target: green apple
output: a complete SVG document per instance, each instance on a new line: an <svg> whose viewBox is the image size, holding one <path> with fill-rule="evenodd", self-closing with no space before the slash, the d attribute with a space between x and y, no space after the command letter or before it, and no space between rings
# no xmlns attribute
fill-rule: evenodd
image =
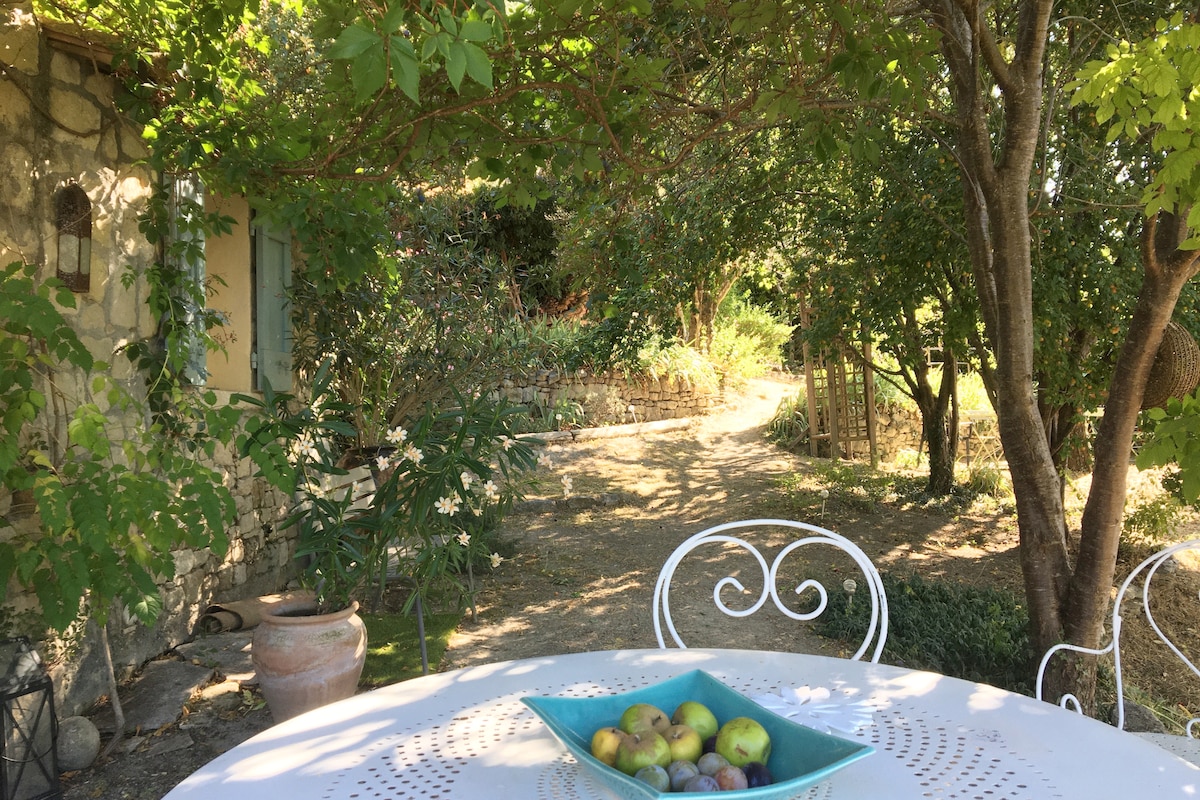
<svg viewBox="0 0 1200 800"><path fill-rule="evenodd" d="M626 708L619 719L618 727L627 733L635 733L641 730L649 729L661 734L671 725L669 718L660 708L648 703L636 703Z"/></svg>
<svg viewBox="0 0 1200 800"><path fill-rule="evenodd" d="M591 741L591 752L593 756L602 762L610 766L615 766L617 751L620 742L627 736L625 732L614 726L608 726L597 730L594 734Z"/></svg>
<svg viewBox="0 0 1200 800"><path fill-rule="evenodd" d="M672 761L680 760L693 762L697 761L703 752L703 741L698 732L688 725L677 724L669 727L662 735L667 740L672 756Z"/></svg>
<svg viewBox="0 0 1200 800"><path fill-rule="evenodd" d="M683 724L691 727L699 734L702 741L716 734L719 727L716 717L705 705L696 701L688 700L680 704L675 710L671 717L671 723L676 724Z"/></svg>
<svg viewBox="0 0 1200 800"><path fill-rule="evenodd" d="M651 730L644 730L627 735L618 746L616 756L615 767L622 772L632 776L645 766L656 765L664 768L671 763L670 748L665 738Z"/></svg>
<svg viewBox="0 0 1200 800"><path fill-rule="evenodd" d="M718 732L714 751L723 756L733 765L741 767L750 762L767 762L771 751L771 743L769 735L760 723L748 717L737 717L726 722Z"/></svg>

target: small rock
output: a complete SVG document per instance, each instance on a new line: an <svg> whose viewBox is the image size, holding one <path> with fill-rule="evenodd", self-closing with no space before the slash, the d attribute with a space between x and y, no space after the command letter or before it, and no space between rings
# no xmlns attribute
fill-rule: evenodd
<svg viewBox="0 0 1200 800"><path fill-rule="evenodd" d="M164 737L146 750L147 756L160 756L184 750L189 749L195 746L195 742L189 734L185 732L178 732L171 735Z"/></svg>
<svg viewBox="0 0 1200 800"><path fill-rule="evenodd" d="M71 716L60 721L57 745L57 752L59 767L62 771L72 771L86 768L92 764L99 752L101 744L99 731L89 719L79 716Z"/></svg>
<svg viewBox="0 0 1200 800"><path fill-rule="evenodd" d="M1156 716L1152 710L1140 704L1126 700L1125 707L1124 730L1132 732L1166 733L1166 728L1162 721ZM1116 726L1118 715L1118 708L1115 704L1110 714L1110 722Z"/></svg>

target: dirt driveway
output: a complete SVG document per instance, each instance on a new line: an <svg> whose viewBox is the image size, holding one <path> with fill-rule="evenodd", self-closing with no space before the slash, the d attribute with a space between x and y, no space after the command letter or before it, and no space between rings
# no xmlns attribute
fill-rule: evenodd
<svg viewBox="0 0 1200 800"><path fill-rule="evenodd" d="M1015 524L1008 520L956 518L914 512L856 514L853 509L831 501L825 514L809 500L800 502L781 483L787 476L800 475L816 493L822 486L811 462L776 448L763 434L781 399L797 391L797 383L779 378L755 380L719 412L699 419L687 430L547 445L555 476L549 481L557 491L559 475L571 476L578 505L560 499L551 511L510 515L502 529L517 551L487 582L478 599L479 621L466 620L450 643L443 670L499 660L590 650L657 646L652 619L652 595L658 571L675 547L691 534L721 522L757 518L791 518L822 525L854 540L882 570L901 562L928 577L940 575L970 582L1019 586ZM711 598L715 578L704 579L698 568L690 583L672 585L672 604L677 623L694 631L685 640L692 645L824 650L830 646L776 612L734 622L716 611ZM853 578L853 566L848 560L839 562L823 547L820 569ZM755 566L724 553L719 577ZM761 542L765 555L788 540L777 530ZM589 497L619 498L618 502L597 505L586 502ZM760 585L748 571L743 582L757 594ZM714 559L698 550L694 557L707 564Z"/></svg>

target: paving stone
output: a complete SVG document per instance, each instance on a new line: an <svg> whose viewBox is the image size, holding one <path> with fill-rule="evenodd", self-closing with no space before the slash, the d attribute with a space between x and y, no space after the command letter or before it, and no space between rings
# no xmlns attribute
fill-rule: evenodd
<svg viewBox="0 0 1200 800"><path fill-rule="evenodd" d="M247 685L255 683L255 672L251 658L251 645L253 630L224 632L201 637L192 642L176 646L175 651L188 661L215 668L225 679L235 681Z"/></svg>
<svg viewBox="0 0 1200 800"><path fill-rule="evenodd" d="M212 668L174 660L163 660L148 663L137 681L123 691L121 701L125 716L125 732L150 732L177 721L185 704L195 692L209 682L213 674ZM93 718L93 722L102 733L111 733L116 729L115 718L109 705Z"/></svg>

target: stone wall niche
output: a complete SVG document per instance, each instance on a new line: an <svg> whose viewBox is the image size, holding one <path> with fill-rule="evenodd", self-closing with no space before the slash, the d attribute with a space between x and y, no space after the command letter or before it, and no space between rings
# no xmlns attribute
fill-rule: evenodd
<svg viewBox="0 0 1200 800"><path fill-rule="evenodd" d="M92 216L92 205L85 192L77 184L71 183L60 189L55 195L55 221L57 245L56 275L71 291L83 293L90 291Z"/></svg>

